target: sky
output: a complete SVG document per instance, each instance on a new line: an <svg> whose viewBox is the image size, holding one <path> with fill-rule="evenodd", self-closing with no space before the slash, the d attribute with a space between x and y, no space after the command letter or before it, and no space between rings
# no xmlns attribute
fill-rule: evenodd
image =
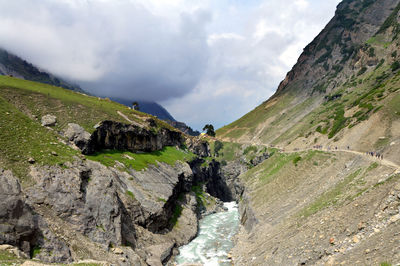
<svg viewBox="0 0 400 266"><path fill-rule="evenodd" d="M296 62L303 49L323 28L333 16L339 0L134 0L0 0L0 46L47 71L79 84L86 91L102 96L138 100L156 101L162 105L179 121L183 121L195 129L201 130L204 125L210 123L219 128L236 120L270 97L276 90L280 82Z"/></svg>

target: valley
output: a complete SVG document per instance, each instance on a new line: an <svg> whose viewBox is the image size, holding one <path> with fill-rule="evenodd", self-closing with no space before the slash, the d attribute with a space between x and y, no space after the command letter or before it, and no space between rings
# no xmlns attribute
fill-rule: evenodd
<svg viewBox="0 0 400 266"><path fill-rule="evenodd" d="M398 0L344 0L338 5L335 15L318 36L304 49L297 62L281 83L273 96L239 119L217 130L215 136L197 133L185 124L177 121L162 107L150 102L167 121L132 108L129 100L119 99L124 105L109 99L86 94L80 88L38 70L32 65L1 50L0 79L0 265L152 265L326 265L398 265L400 261L400 83L400 4ZM30 72L39 74L27 80Z"/></svg>

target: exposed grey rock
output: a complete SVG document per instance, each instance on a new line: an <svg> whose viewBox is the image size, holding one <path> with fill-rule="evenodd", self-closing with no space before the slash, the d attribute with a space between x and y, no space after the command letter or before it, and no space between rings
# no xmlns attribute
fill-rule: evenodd
<svg viewBox="0 0 400 266"><path fill-rule="evenodd" d="M207 141L203 140L198 137L192 137L194 138L189 138L186 140L186 144L189 150L195 154L201 157L209 157L211 156L211 152L210 147Z"/></svg>
<svg viewBox="0 0 400 266"><path fill-rule="evenodd" d="M0 244L9 244L17 247L23 251L28 257L35 247L40 247L43 254L47 254L47 256L38 255L38 257L48 262L57 262L61 261L66 262L71 262L70 252L67 246L61 241L54 236L52 232L48 230L48 226L41 216L37 215L32 208L24 200L18 179L14 177L10 171L5 171L0 169Z"/></svg>
<svg viewBox="0 0 400 266"><path fill-rule="evenodd" d="M145 249L150 254L148 259L146 261L149 265L156 266L162 266L163 264L170 255L173 248L175 244L172 242L167 242L165 243L151 246Z"/></svg>
<svg viewBox="0 0 400 266"><path fill-rule="evenodd" d="M169 227L169 220L172 215L177 200L181 192L188 192L191 187L193 179L193 173L188 163L178 162L174 167L163 163L159 163L158 166L151 166L145 171L131 171L131 173L135 183L141 185L138 187L128 185L128 189L134 193L136 198L140 203L143 208L142 211L143 225L151 231L156 232L168 227Z"/></svg>
<svg viewBox="0 0 400 266"><path fill-rule="evenodd" d="M269 154L267 153L263 153L263 154L252 159L250 162L253 166L256 166L264 161L269 158Z"/></svg>
<svg viewBox="0 0 400 266"><path fill-rule="evenodd" d="M90 133L86 132L80 125L73 123L69 123L64 133L64 135L67 139L75 144L79 149L83 149L88 143L90 139Z"/></svg>
<svg viewBox="0 0 400 266"><path fill-rule="evenodd" d="M121 198L125 197L124 193L118 178L115 173L98 163L88 161L84 163L76 161L69 169L63 169L57 166L37 168L32 167L31 171L31 175L36 182L35 186L26 191L30 200L36 204L45 204L51 207L57 216L67 221L78 231L86 235L91 239L107 247L111 244L114 245L134 245L135 241L135 232L132 219L125 206ZM134 203L130 203L129 208L134 213L139 211L139 207Z"/></svg>
<svg viewBox="0 0 400 266"><path fill-rule="evenodd" d="M165 128L160 128L157 132L145 129L136 125L110 121L103 121L92 134L88 143L81 151L85 154L89 154L104 149L128 150L134 152L142 151L149 152L159 150L166 146L180 146L183 142L182 133Z"/></svg>
<svg viewBox="0 0 400 266"><path fill-rule="evenodd" d="M49 126L47 127L53 126L55 125L57 121L56 116L52 115L48 115L50 114L46 115L41 118L41 122L42 126Z"/></svg>

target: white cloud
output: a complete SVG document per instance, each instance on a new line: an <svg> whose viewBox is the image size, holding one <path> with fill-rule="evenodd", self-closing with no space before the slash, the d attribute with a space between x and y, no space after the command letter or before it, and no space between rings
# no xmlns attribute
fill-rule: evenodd
<svg viewBox="0 0 400 266"><path fill-rule="evenodd" d="M254 0L244 1L222 0L85 0L0 0L0 45L28 60L54 73L78 82L86 89L105 95L161 101L176 118L198 129L210 122L219 127L238 118L269 97L297 59L305 45L312 40L334 14L334 9L339 0Z"/></svg>

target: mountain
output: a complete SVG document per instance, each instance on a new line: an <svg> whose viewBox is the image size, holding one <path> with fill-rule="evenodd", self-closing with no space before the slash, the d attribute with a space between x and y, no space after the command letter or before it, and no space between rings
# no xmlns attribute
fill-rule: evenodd
<svg viewBox="0 0 400 266"><path fill-rule="evenodd" d="M292 69L279 85L275 94L253 110L236 121L218 130L217 137L222 143L221 158L237 156L243 161L252 162L251 152L268 153L268 158L239 176L244 188L239 205L242 227L231 255L235 265L396 265L400 260L397 244L400 240L396 232L400 230L400 105L400 0L344 0L337 7L335 15L322 31L305 49Z"/></svg>
<svg viewBox="0 0 400 266"><path fill-rule="evenodd" d="M77 85L72 84L62 79L44 71L40 70L40 69L17 56L10 53L4 49L0 48L0 75L7 75L25 79L28 80L39 82L61 87L72 90L82 92L84 91Z"/></svg>
<svg viewBox="0 0 400 266"><path fill-rule="evenodd" d="M259 143L296 148L306 147L315 144L350 146L358 149L372 150L382 142L379 137L385 138L388 143L396 140L398 130L395 122L398 118L399 95L397 78L400 55L398 51L399 33L398 19L399 1L393 0L377 1L345 0L339 4L334 17L317 37L306 47L295 65L280 84L276 92L272 97L238 120L218 130L216 135L225 140L253 143ZM386 148L394 151L400 147L396 145ZM373 125L380 120L379 128Z"/></svg>

